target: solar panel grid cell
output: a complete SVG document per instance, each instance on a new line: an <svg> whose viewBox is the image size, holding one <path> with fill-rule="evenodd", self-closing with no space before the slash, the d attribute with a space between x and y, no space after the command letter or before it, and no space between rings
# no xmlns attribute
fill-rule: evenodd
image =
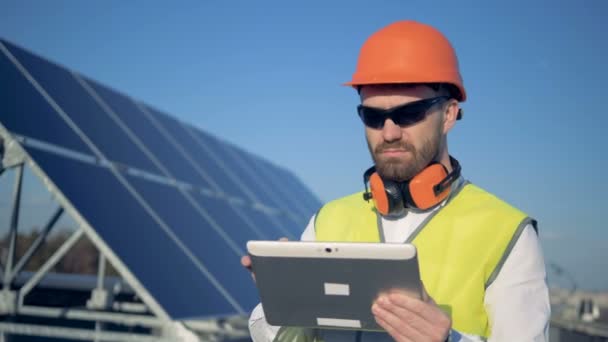
<svg viewBox="0 0 608 342"><path fill-rule="evenodd" d="M10 131L20 135L32 137L83 153L88 154L92 153L65 122L61 120L54 110L35 88L23 75L11 59L12 55L7 55L9 44L0 40L0 63L0 74L2 78L0 85L0 102L3 106L0 110L0 122Z"/></svg>
<svg viewBox="0 0 608 342"><path fill-rule="evenodd" d="M158 172L158 170L135 145L129 138L95 101L77 81L69 71L15 47L9 47L10 51L29 73L74 122L95 144L107 158L125 165L129 165L152 172ZM32 115L32 121L36 122L36 113L29 112L24 115Z"/></svg>

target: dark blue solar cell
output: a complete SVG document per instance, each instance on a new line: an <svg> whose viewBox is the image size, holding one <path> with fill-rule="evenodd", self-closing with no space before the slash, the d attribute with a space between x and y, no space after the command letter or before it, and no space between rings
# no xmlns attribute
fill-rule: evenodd
<svg viewBox="0 0 608 342"><path fill-rule="evenodd" d="M289 217L284 214L274 215L274 222L276 222L285 230L289 233L287 236L290 240L297 238L298 240L306 225L301 223L303 221L296 220L291 217Z"/></svg>
<svg viewBox="0 0 608 342"><path fill-rule="evenodd" d="M264 195L263 200L275 207L284 211L288 211L293 215L289 218L295 221L296 224L300 224L307 216L308 210L301 208L302 204L295 189L291 189L288 185L281 182L281 179L273 179L277 176L270 172L266 167L250 154L235 147L226 144L226 158L231 158L236 163L242 166L243 172L246 173L244 177L255 174L255 182L258 187L263 187L259 192ZM266 190L271 188L271 193Z"/></svg>
<svg viewBox="0 0 608 342"><path fill-rule="evenodd" d="M148 111L159 124L172 136L175 141L201 170L218 186L220 190L230 195L245 199L243 192L220 165L213 155L210 154L205 146L201 146L200 141L198 141L184 128L183 124L161 112L147 106Z"/></svg>
<svg viewBox="0 0 608 342"><path fill-rule="evenodd" d="M235 236L235 241L238 241L240 247L244 249L247 241L251 239L266 239L275 240L285 235L275 223L271 222L266 214L249 206L248 204L237 205L231 210L238 210L245 218L249 220L249 224L234 222L233 215L218 215L226 212L225 205L225 201L200 194L196 194L195 198L201 206L209 210L213 215L220 222L227 232L230 232L231 236ZM246 231L245 236L240 236L242 229ZM239 221L244 219L239 217Z"/></svg>
<svg viewBox="0 0 608 342"><path fill-rule="evenodd" d="M272 206L277 204L267 194L273 190L263 189L259 181L254 175L253 171L248 169L247 165L241 163L237 163L232 156L227 153L226 148L226 143L220 141L208 134L194 127L190 126L189 131L196 137L195 140L210 150L212 154L220 158L224 166L227 170L226 173L231 173L235 179L239 181L239 192L241 197L251 199L246 193L246 188L256 200L268 206Z"/></svg>
<svg viewBox="0 0 608 342"><path fill-rule="evenodd" d="M312 211L315 212L321 207L322 203L318 197L314 194L310 190L296 175L282 168L275 168L269 168L275 170L280 178L285 180L287 184L301 192L303 200L305 200ZM262 160L262 163L267 163Z"/></svg>
<svg viewBox="0 0 608 342"><path fill-rule="evenodd" d="M165 310L175 319L208 316L233 314L237 312L184 252L161 228L108 169L68 159L27 147L28 153L97 233ZM155 185L151 198L147 199L155 206L160 204L166 206L162 216L171 216L170 224L176 225L175 232L183 236L185 230L193 235L195 242L189 242L198 254L215 246L219 249L224 244L200 227L206 225L202 220L192 218L190 210L173 188L169 190L160 190ZM231 267L223 270L226 274L223 278L238 280L230 289L243 291L239 296L248 305L255 301L250 277L239 264L238 259L233 253L220 250L209 259L201 261L206 264L215 264L222 254L227 257L222 265ZM178 219L180 216L188 217L191 221ZM167 196L159 199L158 195Z"/></svg>
<svg viewBox="0 0 608 342"><path fill-rule="evenodd" d="M244 158L247 158L252 165L256 165L258 171L266 176L268 181L276 187L282 187L284 194L286 190L292 196L288 196L291 208L297 208L304 216L308 218L320 208L321 204L315 196L289 172L279 167L273 165L267 161L246 152L242 152ZM297 214L299 212L294 210Z"/></svg>
<svg viewBox="0 0 608 342"><path fill-rule="evenodd" d="M88 154L92 153L75 133L60 117L42 96L14 65L3 52L0 52L0 101L2 108L0 112L0 123L6 127L11 132L64 147L69 149ZM7 47L13 47L10 43L0 41Z"/></svg>
<svg viewBox="0 0 608 342"><path fill-rule="evenodd" d="M128 177L129 181L168 225L198 259L202 261L211 273L242 306L246 310L252 309L258 299L256 290L249 274L240 264L240 258L245 252L246 241L259 238L250 229L234 218L231 223L220 227L237 245L242 251L236 252L230 248L229 243L213 229L209 221L196 211L194 206L175 187L149 181L135 177ZM234 210L221 200L216 200L214 207L208 207L204 208L219 226L218 218L229 220L235 216Z"/></svg>
<svg viewBox="0 0 608 342"><path fill-rule="evenodd" d="M269 179L276 181L284 185L286 190L287 190L294 195L290 198L293 200L297 200L297 206L301 208L307 218L315 214L322 205L315 195L312 194L306 186L298 180L296 176L289 172L281 168L274 166L260 158L252 155L249 156L258 162L257 163L261 169L265 170L270 175Z"/></svg>
<svg viewBox="0 0 608 342"><path fill-rule="evenodd" d="M198 138L215 151L216 154L222 156L223 161L237 176L247 188L253 192L254 196L264 205L276 208L281 208L282 204L280 199L271 197L275 194L274 189L264 183L264 179L259 177L255 169L245 161L237 159L230 149L233 148L226 143L219 141L213 137L195 128L193 128Z"/></svg>
<svg viewBox="0 0 608 342"><path fill-rule="evenodd" d="M284 170L278 169L279 177L282 177L289 186L297 192L304 203L306 203L306 207L309 211L307 216L311 216L319 210L323 204L316 195L313 194L308 187L305 186L300 179L290 172Z"/></svg>
<svg viewBox="0 0 608 342"><path fill-rule="evenodd" d="M97 83L86 78L87 83L92 87L117 114L121 119L167 170L172 176L181 181L208 188L211 186L204 179L167 139L130 98L124 96L111 89Z"/></svg>
<svg viewBox="0 0 608 342"><path fill-rule="evenodd" d="M160 172L134 144L125 133L95 101L76 80L69 71L16 47L12 46L8 48L11 52L54 100L85 134L102 152L109 159L127 165L156 173Z"/></svg>

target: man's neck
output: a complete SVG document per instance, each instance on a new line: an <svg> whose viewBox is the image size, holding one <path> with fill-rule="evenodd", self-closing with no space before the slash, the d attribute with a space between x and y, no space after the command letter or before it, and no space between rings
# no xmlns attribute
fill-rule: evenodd
<svg viewBox="0 0 608 342"><path fill-rule="evenodd" d="M449 174L453 169L450 159L449 153L448 153L447 149L444 149L439 155L437 159L438 162L445 166Z"/></svg>

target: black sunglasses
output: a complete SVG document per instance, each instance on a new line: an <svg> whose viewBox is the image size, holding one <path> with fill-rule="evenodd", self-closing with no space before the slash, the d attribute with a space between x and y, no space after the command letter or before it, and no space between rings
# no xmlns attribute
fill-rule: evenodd
<svg viewBox="0 0 608 342"><path fill-rule="evenodd" d="M360 105L357 108L359 116L366 126L375 129L382 129L387 118L389 118L396 124L403 127L412 125L423 120L432 106L444 100L448 100L450 96L440 96L438 97L430 98L412 102L386 110L377 108Z"/></svg>

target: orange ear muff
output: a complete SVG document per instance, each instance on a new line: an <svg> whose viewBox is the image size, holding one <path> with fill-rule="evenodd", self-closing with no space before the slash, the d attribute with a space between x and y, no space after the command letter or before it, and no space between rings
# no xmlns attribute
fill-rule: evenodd
<svg viewBox="0 0 608 342"><path fill-rule="evenodd" d="M441 163L435 163L426 168L409 182L409 190L411 199L417 208L424 210L428 209L438 204L448 196L450 191L450 186L446 187L440 193L436 193L436 185L442 183L448 175L446 168Z"/></svg>
<svg viewBox="0 0 608 342"><path fill-rule="evenodd" d="M450 156L450 162L453 169L449 174L445 167L440 163L432 163L409 181L405 182L398 182L387 180L383 180L377 172L374 165L364 172L364 181L365 191L362 198L367 201L373 199L376 210L381 214L385 216L389 215L401 215L406 207L415 208L422 210L426 210L434 207L446 199L450 193L452 183L460 177L461 168L457 160ZM370 186L370 190L368 192L368 182Z"/></svg>
<svg viewBox="0 0 608 342"><path fill-rule="evenodd" d="M369 178L370 189L375 206L379 213L386 216L389 212L389 201L385 190L384 183L379 175L375 171Z"/></svg>

